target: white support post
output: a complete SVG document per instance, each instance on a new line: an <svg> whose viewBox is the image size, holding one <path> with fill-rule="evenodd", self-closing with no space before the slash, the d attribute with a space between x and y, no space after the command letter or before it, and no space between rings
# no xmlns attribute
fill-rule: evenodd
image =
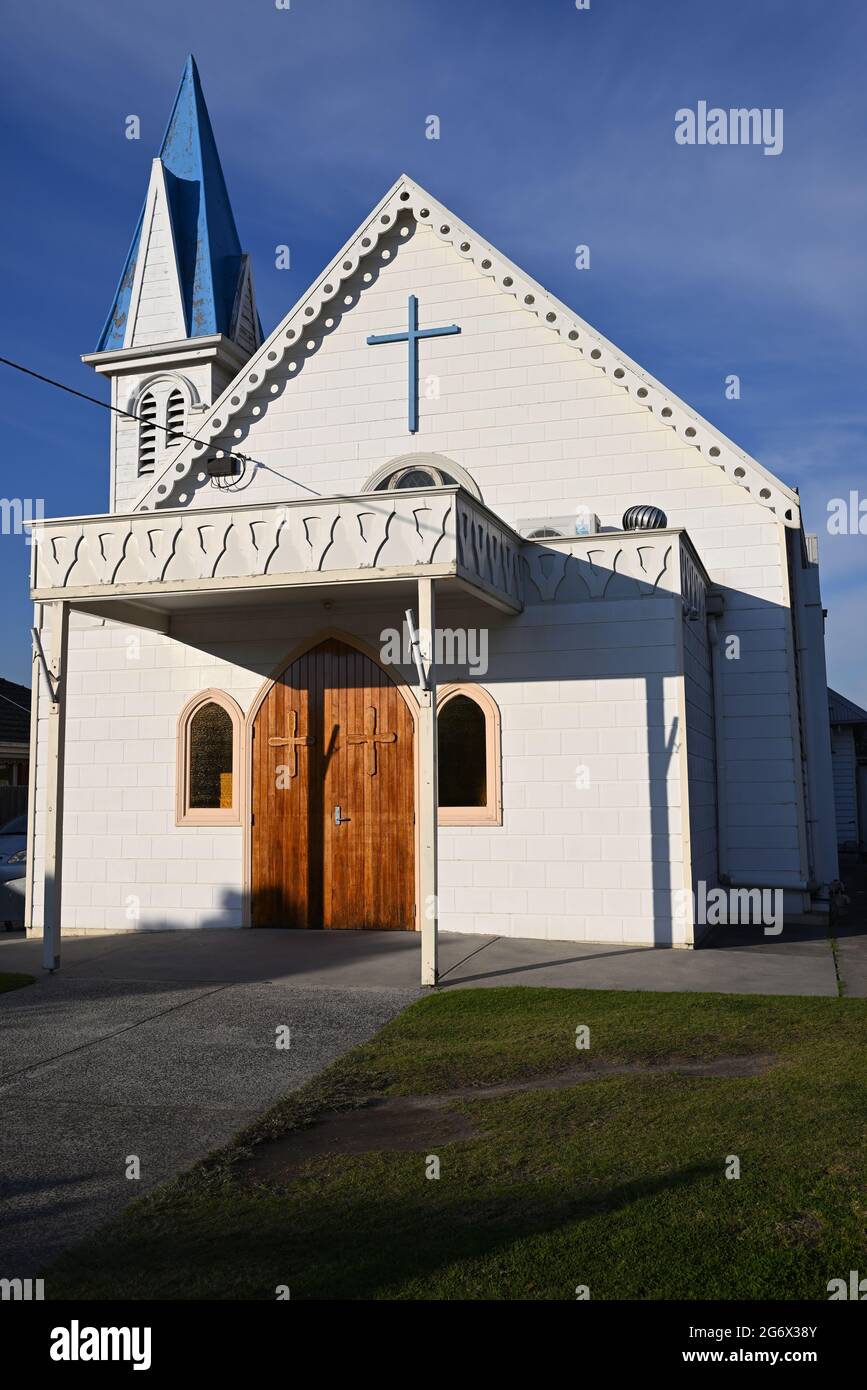
<svg viewBox="0 0 867 1390"><path fill-rule="evenodd" d="M62 905L62 850L65 730L69 608L68 603L60 601L50 604L50 647L47 662L50 679L46 768L46 828L43 925L43 967L49 971L58 970L60 963L61 913Z"/></svg>
<svg viewBox="0 0 867 1390"><path fill-rule="evenodd" d="M31 674L31 711L28 778L27 834L27 859L26 864L24 925L28 936L32 933L34 910L34 859L37 787L42 783L37 780L38 762L38 735L41 683L41 665L37 643L34 638L32 649ZM34 612L34 630L40 631L43 621L43 604L36 604Z"/></svg>
<svg viewBox="0 0 867 1390"><path fill-rule="evenodd" d="M436 670L434 658L436 620L435 607L435 580L421 577L418 581L419 629L424 671L419 683L419 736L420 802L419 813L421 960L421 986L436 986L438 978L438 877L437 824L438 812Z"/></svg>

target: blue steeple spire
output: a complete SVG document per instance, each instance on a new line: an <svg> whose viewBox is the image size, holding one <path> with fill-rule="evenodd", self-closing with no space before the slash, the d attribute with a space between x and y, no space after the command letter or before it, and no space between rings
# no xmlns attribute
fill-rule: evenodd
<svg viewBox="0 0 867 1390"><path fill-rule="evenodd" d="M195 59L189 54L158 157L163 165L187 335L192 338L219 333L233 335L233 314L245 260L242 251ZM140 216L114 300L96 350L106 351L123 347L142 234L144 210Z"/></svg>

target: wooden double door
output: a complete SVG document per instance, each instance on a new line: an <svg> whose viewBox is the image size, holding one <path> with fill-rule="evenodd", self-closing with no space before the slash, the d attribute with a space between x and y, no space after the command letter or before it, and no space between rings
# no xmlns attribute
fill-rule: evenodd
<svg viewBox="0 0 867 1390"><path fill-rule="evenodd" d="M414 925L414 801L413 718L406 702L385 671L365 654L332 637L293 661L270 689L256 715L252 732L252 924L265 927L372 929L412 929Z"/></svg>

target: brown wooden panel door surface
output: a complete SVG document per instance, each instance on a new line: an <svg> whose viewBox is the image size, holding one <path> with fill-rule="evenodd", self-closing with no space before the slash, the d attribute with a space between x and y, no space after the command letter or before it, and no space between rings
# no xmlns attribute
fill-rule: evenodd
<svg viewBox="0 0 867 1390"><path fill-rule="evenodd" d="M406 703L383 669L370 658L336 639L328 639L290 665L268 693L256 717L253 732L252 918L254 926L409 929L414 926L414 795L413 720Z"/></svg>

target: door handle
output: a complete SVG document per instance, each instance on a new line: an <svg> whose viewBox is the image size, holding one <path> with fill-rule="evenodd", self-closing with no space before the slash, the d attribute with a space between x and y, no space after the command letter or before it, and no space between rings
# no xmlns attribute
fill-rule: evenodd
<svg viewBox="0 0 867 1390"><path fill-rule="evenodd" d="M341 807L337 804L334 809L334 823L337 827L344 823L348 823L351 818L342 815Z"/></svg>

